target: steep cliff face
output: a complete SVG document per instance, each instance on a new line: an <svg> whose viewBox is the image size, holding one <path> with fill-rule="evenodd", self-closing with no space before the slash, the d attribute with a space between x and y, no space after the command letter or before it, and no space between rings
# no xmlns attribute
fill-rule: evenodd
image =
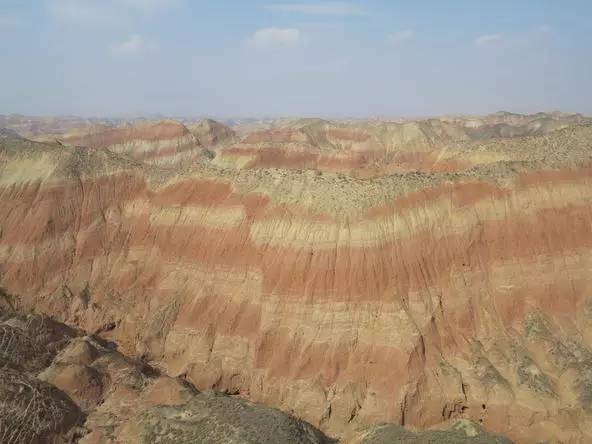
<svg viewBox="0 0 592 444"><path fill-rule="evenodd" d="M200 393L186 381L168 376L138 360L131 359L118 352L116 344L103 341L96 335L89 335L41 315L20 313L10 306L17 301L5 292L0 292L0 439L3 444L42 443L56 444L78 442L86 444L108 443L151 444L155 442L202 443L220 442L243 444L283 443L304 444L330 444L334 442L313 426L275 409L252 403L238 397L209 391Z"/></svg>
<svg viewBox="0 0 592 444"><path fill-rule="evenodd" d="M443 151L470 165L443 171L406 171L363 179L316 168L220 168L218 161L193 163L183 171L140 163L100 148L89 150L0 138L0 284L23 297L22 303L118 342L123 350L161 367L171 376L183 376L201 389L212 387L291 411L333 436L351 437L359 426L387 421L420 428L465 417L523 443L546 440L582 442L592 439L592 276L592 126L578 126L535 137L484 142L458 141ZM343 150L352 153L366 142L359 132L332 131L324 126L323 140L352 140ZM311 134L296 128L271 135L272 142L307 143ZM391 148L395 156L409 152L398 145ZM262 143L258 134L244 143Z"/></svg>
<svg viewBox="0 0 592 444"><path fill-rule="evenodd" d="M279 410L251 402L239 396L211 391L200 392L181 378L172 378L139 360L129 358L118 352L116 343L103 341L98 335L71 328L44 315L19 312L13 308L19 298L0 290L0 420L0 437L2 444L41 443L68 443L95 444L102 443L151 444L157 442L204 444L223 442L229 444L332 444L336 442L311 425ZM507 444L509 440L487 433L478 424L458 420L447 429L413 433L398 425L386 424L361 430L353 439L352 444L405 442L424 443L437 438L438 442Z"/></svg>

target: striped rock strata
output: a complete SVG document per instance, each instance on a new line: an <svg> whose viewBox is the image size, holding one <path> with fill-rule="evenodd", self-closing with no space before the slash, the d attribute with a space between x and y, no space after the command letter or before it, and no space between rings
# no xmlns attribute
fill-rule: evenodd
<svg viewBox="0 0 592 444"><path fill-rule="evenodd" d="M195 163L182 171L139 162L103 149L88 150L0 138L0 285L22 297L21 303L117 342L127 352L203 388L216 388L289 411L336 437L351 437L360 426L387 421L421 429L464 417L520 442L585 442L592 439L592 126L579 126L534 137L454 145L461 159L474 159L473 166L446 172L406 172L365 179L313 169L220 168L215 161ZM296 129L290 139L303 137Z"/></svg>
<svg viewBox="0 0 592 444"><path fill-rule="evenodd" d="M220 166L239 168L252 168L311 169L341 173L357 177L377 177L389 174L413 171L434 172L452 172L471 168L477 164L507 160L511 157L485 151L467 152L460 144L470 142L531 135L543 135L555 130L579 124L592 122L580 115L539 114L528 116L505 113L499 113L482 118L454 117L413 121L387 122L332 122L319 119L300 119L295 121L279 122L276 127L250 133L238 143L222 148L215 161Z"/></svg>
<svg viewBox="0 0 592 444"><path fill-rule="evenodd" d="M182 166L208 157L207 151L199 145L192 133L183 125L174 121L157 121L113 128L104 129L81 135L72 135L66 134L60 139L62 143L73 146L78 146L93 149L107 149L112 152L122 154L146 163L163 166Z"/></svg>

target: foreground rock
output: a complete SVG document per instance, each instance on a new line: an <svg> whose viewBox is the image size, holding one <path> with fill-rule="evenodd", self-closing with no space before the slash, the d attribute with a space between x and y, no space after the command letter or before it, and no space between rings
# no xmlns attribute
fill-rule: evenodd
<svg viewBox="0 0 592 444"><path fill-rule="evenodd" d="M17 444L31 442L59 442L71 440L76 436L75 427L83 421L83 413L68 395L54 386L36 378L37 374L50 363L54 356L68 341L75 331L63 325L41 316L29 316L17 315L7 306L9 301L4 292L0 292L0 442L8 444Z"/></svg>
<svg viewBox="0 0 592 444"><path fill-rule="evenodd" d="M178 406L157 406L133 417L125 426L120 436L125 442L143 442L148 443L159 442L184 443L273 444L277 443L300 444L328 444L334 441L327 438L318 430L307 423L298 420L279 411L251 403L241 399L210 392L204 392L194 396L189 402Z"/></svg>
<svg viewBox="0 0 592 444"><path fill-rule="evenodd" d="M79 409L68 396L53 386L11 369L0 368L0 442L8 444L16 444L32 442L49 442L53 440L70 440L73 435L70 431L75 425L81 421L82 415Z"/></svg>
<svg viewBox="0 0 592 444"><path fill-rule="evenodd" d="M448 430L435 430L415 433L406 430L400 426L384 424L374 427L363 435L360 439L355 441L355 444L462 444L511 444L511 441L503 437L488 433L481 427L467 421L458 421L451 426Z"/></svg>

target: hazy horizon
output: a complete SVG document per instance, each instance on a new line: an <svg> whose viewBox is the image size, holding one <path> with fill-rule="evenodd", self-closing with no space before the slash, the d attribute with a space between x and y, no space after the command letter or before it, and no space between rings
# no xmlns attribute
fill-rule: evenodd
<svg viewBox="0 0 592 444"><path fill-rule="evenodd" d="M529 114L548 110L592 115L592 51L591 2L575 0L563 3L528 0L519 3L506 0L486 4L465 0L451 2L425 1L412 4L382 0L342 2L247 1L131 0L54 0L30 1L4 0L0 6L0 45L4 68L0 73L0 113L46 116L114 117L160 115L164 117L263 118L313 117L328 118L419 118L444 115L480 115L503 111Z"/></svg>
<svg viewBox="0 0 592 444"><path fill-rule="evenodd" d="M477 114L451 113L428 115L405 115L349 116L345 115L339 116L327 115L323 116L315 115L246 115L242 116L201 114L197 115L171 115L155 113L130 113L103 115L53 114L26 114L10 112L0 113L4 117L16 116L34 119L75 119L127 121L146 119L151 121L159 120L195 121L208 119L227 123L233 121L277 121L295 119L318 119L330 121L370 121L374 120L383 121L415 121L444 118L480 118L494 115L500 113L506 113L524 116L532 116L538 114L544 114L551 115L557 113L563 115L580 115L586 118L592 118L592 116L584 113L561 110L543 110L521 113L505 110Z"/></svg>

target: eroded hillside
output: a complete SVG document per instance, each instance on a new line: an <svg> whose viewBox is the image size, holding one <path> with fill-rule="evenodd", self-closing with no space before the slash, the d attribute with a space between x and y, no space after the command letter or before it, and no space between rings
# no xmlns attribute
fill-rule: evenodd
<svg viewBox="0 0 592 444"><path fill-rule="evenodd" d="M77 442L84 443L114 442L119 443L207 443L216 442L239 443L272 443L329 444L333 442L312 426L279 411L224 394L208 391L200 393L183 379L169 377L140 361L128 358L117 351L117 345L103 340L97 335L70 328L45 316L30 313L22 314L5 304L0 309L0 392L3 396L0 405L0 440L4 444Z"/></svg>
<svg viewBox="0 0 592 444"><path fill-rule="evenodd" d="M132 142L150 139L143 126L118 131L119 139L93 134L92 139L110 143L35 143L8 135L0 139L0 284L22 297L21 304L118 343L122 351L175 378L182 377L200 389L215 388L291 412L334 437L354 440L361 428L386 421L420 429L467 418L519 442L585 442L592 439L592 299L592 128L581 118L548 117L565 126L520 134L536 118L496 116L520 133L477 137L466 128L500 125L447 121L372 123L295 122L244 136L239 143L223 146L193 159L172 154L176 162L152 162L136 153L158 150L159 145ZM174 124L194 139L188 152L205 150L181 124ZM183 135L172 144L183 147Z"/></svg>

